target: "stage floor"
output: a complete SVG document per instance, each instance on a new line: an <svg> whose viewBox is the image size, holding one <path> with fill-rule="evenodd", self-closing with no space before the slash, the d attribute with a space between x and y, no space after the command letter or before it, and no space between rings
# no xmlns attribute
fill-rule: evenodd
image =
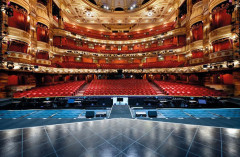
<svg viewBox="0 0 240 157"><path fill-rule="evenodd" d="M240 157L240 130L238 129L220 128L205 126L192 125L153 121L134 119L125 119L118 118L114 119L107 119L74 123L25 128L6 130L0 131L0 157L21 157L25 156L36 157L60 157L64 156L69 157L125 157L129 156L134 157L159 157L163 156L167 157L186 156L205 156L209 157L213 156Z"/></svg>

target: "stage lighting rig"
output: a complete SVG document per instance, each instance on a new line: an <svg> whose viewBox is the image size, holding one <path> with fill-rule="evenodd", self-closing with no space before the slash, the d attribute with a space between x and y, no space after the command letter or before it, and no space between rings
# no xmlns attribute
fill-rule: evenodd
<svg viewBox="0 0 240 157"><path fill-rule="evenodd" d="M12 62L7 62L7 67L10 71L11 70L14 68L14 63Z"/></svg>

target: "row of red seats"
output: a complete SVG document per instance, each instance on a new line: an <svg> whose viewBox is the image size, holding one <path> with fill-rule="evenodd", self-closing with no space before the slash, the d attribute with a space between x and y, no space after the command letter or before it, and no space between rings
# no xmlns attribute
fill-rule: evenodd
<svg viewBox="0 0 240 157"><path fill-rule="evenodd" d="M123 54L133 53L137 53L140 51L138 50L103 50L99 51L102 53L115 54L120 54L118 53Z"/></svg>
<svg viewBox="0 0 240 157"><path fill-rule="evenodd" d="M182 47L183 46L178 46L174 44L163 45L155 47L148 48L140 50L108 50L101 50L101 51L97 49L93 49L85 47L77 46L72 39L65 39L68 41L65 43L62 42L61 46L56 40L55 42L55 39L58 40L57 38L54 38L54 46L59 47L57 48L72 50L77 50L91 52L97 53L101 52L101 53L118 54L127 54L143 52L150 52L154 51L163 50L174 49Z"/></svg>
<svg viewBox="0 0 240 157"><path fill-rule="evenodd" d="M38 87L33 89L22 92L20 92L14 93L14 98L29 97L29 98L34 97L46 97L63 96L72 96L76 94L79 90L85 83L85 81L75 81L77 82L72 82L60 84L49 86L42 87Z"/></svg>
<svg viewBox="0 0 240 157"><path fill-rule="evenodd" d="M57 67L64 68L71 68L84 69L82 68L91 69L97 69L97 64L93 63L88 63L74 62L65 62L61 63L55 63L59 66Z"/></svg>
<svg viewBox="0 0 240 157"><path fill-rule="evenodd" d="M184 64L183 62L171 61L161 61L159 62L145 63L143 64L143 68L170 68L183 66Z"/></svg>
<svg viewBox="0 0 240 157"><path fill-rule="evenodd" d="M70 68L85 69L83 68L90 69L99 69L97 68L106 69L138 69L140 68L140 64L136 63L131 63L119 64L103 63L99 64L100 66L99 68L98 65L94 63L90 63L76 62L64 62L62 63L55 63L53 66L61 68ZM145 68L170 68L183 66L184 63L183 62L171 61L159 61L161 62L145 63L144 63L142 67Z"/></svg>
<svg viewBox="0 0 240 157"><path fill-rule="evenodd" d="M221 91L219 91L204 87L204 86L193 85L178 83L175 82L159 81L156 80L154 81L157 86L163 90L166 95L183 96L227 96L226 94Z"/></svg>
<svg viewBox="0 0 240 157"><path fill-rule="evenodd" d="M100 67L103 69L135 69L139 68L139 64L137 63L122 64L112 64L108 63L110 64L104 63L99 65L101 66Z"/></svg>
<svg viewBox="0 0 240 157"><path fill-rule="evenodd" d="M86 91L85 90L84 95L155 95L157 94L155 90L152 87L147 80L131 79L123 79L119 80L93 80L90 84Z"/></svg>
<svg viewBox="0 0 240 157"><path fill-rule="evenodd" d="M102 32L94 30L90 30L86 28L79 26L73 25L69 23L64 23L64 29L71 32L84 36L100 39L117 40L124 40L135 39L144 38L157 35L174 29L175 27L175 22L172 22L170 23L154 27L153 28L144 30L131 32L127 33L118 33Z"/></svg>

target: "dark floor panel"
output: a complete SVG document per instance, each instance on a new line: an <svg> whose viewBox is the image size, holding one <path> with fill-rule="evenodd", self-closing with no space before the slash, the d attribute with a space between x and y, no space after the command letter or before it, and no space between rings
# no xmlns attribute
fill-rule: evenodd
<svg viewBox="0 0 240 157"><path fill-rule="evenodd" d="M112 110L110 116L110 118L132 118L132 117L129 106L127 105L113 105Z"/></svg>
<svg viewBox="0 0 240 157"><path fill-rule="evenodd" d="M130 156L137 157L163 157L187 156L191 157L202 156L213 157L217 156L228 157L236 157L240 156L240 129L217 128L204 126L188 125L173 123L158 122L133 119L110 119L106 120L84 122L45 126L20 129L6 130L0 131L0 156L7 157L29 157L27 156L36 157L88 157L126 157Z"/></svg>

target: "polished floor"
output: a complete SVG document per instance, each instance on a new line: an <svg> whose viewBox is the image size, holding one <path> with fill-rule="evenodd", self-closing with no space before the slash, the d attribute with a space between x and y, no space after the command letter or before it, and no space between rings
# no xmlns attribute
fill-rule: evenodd
<svg viewBox="0 0 240 157"><path fill-rule="evenodd" d="M0 131L0 157L23 157L27 156L34 157L96 157L162 157L178 157L189 156L193 157L197 156L212 157L240 157L240 129L217 128L204 126L148 121L145 120L117 118L115 119L107 119L74 123L36 127L17 129L6 130Z"/></svg>

